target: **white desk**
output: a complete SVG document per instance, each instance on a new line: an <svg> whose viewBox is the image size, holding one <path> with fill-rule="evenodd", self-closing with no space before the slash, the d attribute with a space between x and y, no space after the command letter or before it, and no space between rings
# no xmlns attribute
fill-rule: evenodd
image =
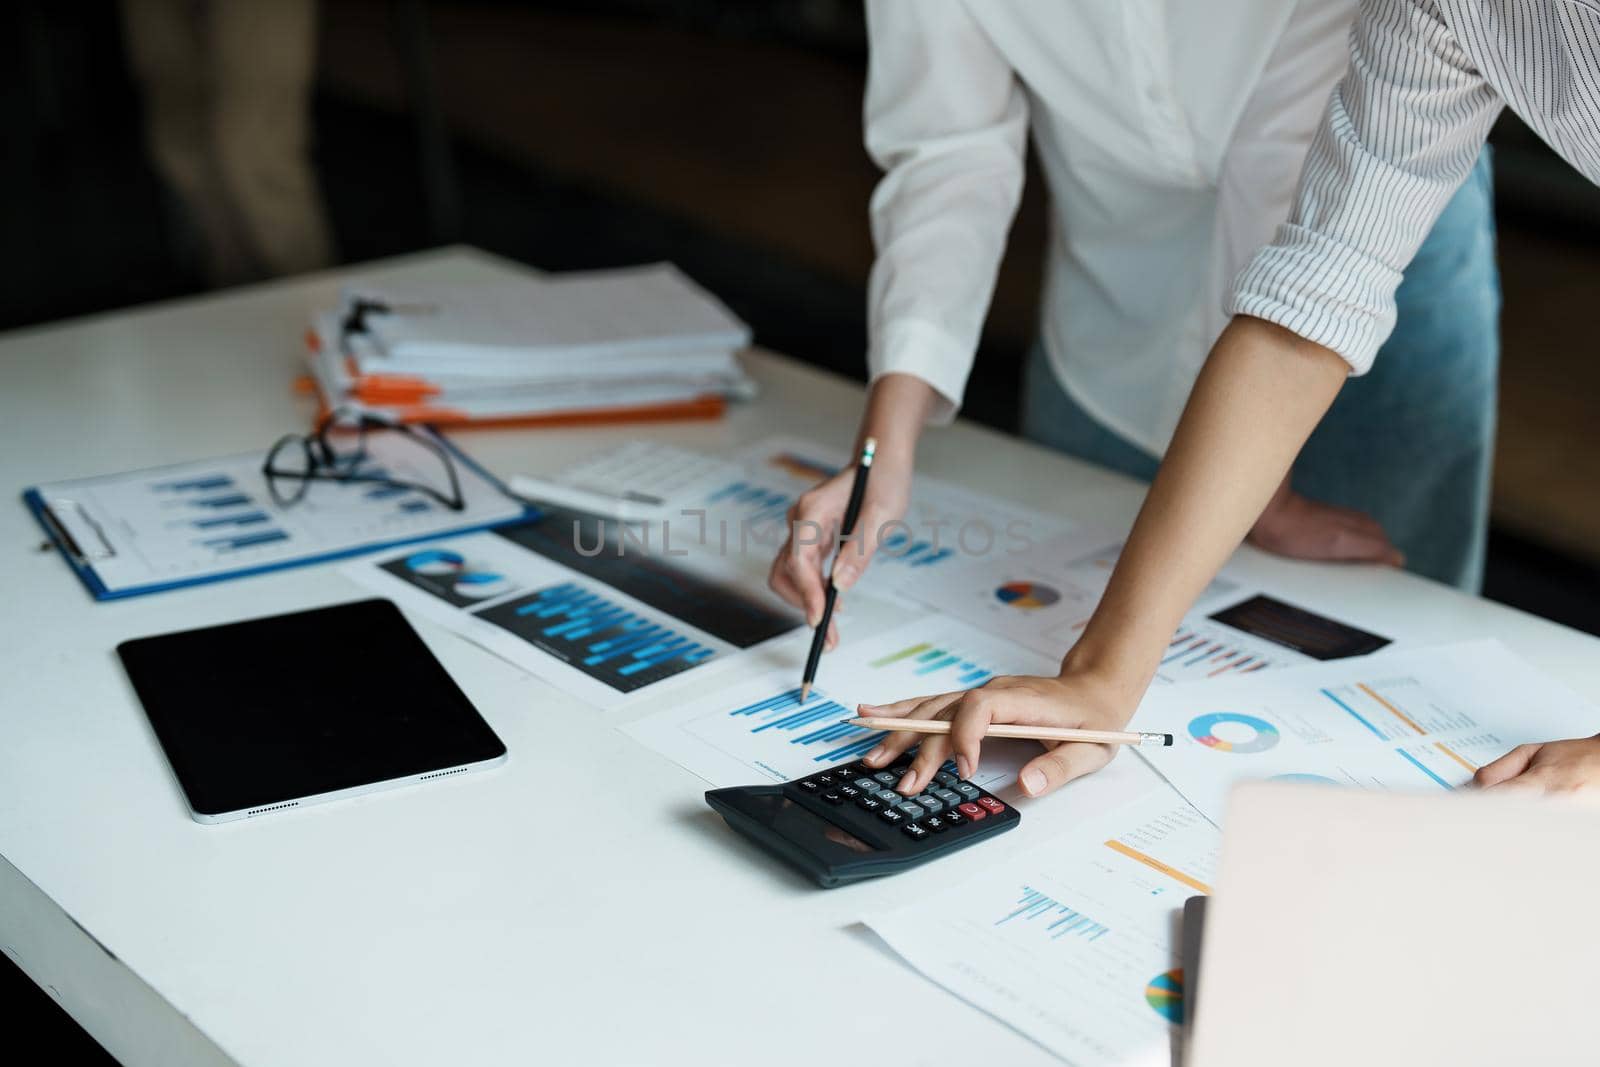
<svg viewBox="0 0 1600 1067"><path fill-rule="evenodd" d="M853 923L869 907L967 876L988 858L1038 842L1044 829L1095 803L1094 780L1028 808L1021 832L900 878L824 893L808 886L729 833L701 802L702 782L611 729L619 715L601 715L428 623L418 627L509 747L512 759L498 771L242 823L210 828L192 822L112 651L123 638L356 598L365 592L325 566L107 604L93 604L60 559L36 551L42 536L19 502L0 507L0 679L0 945L125 1064L293 1065L527 1063L815 1063L831 1056L876 1063L1055 1062L1038 1048L907 970ZM306 312L334 295L338 277L325 275L0 336L0 488L11 495L36 482L255 449L310 419L310 401L290 395ZM1380 602L1425 641L1493 635L1592 698L1600 700L1600 641L1394 572L1290 564L1247 551L1241 564L1289 596L1358 618ZM642 428L470 433L464 445L494 470L545 472L589 450L642 433L683 446L720 450L779 431L846 441L858 412L860 387L760 352L748 360L764 396L719 422ZM1135 484L971 425L932 434L922 467L1005 497L1104 522L1129 522L1142 493ZM471 281L516 268L472 250L451 249L361 269L406 282Z"/></svg>

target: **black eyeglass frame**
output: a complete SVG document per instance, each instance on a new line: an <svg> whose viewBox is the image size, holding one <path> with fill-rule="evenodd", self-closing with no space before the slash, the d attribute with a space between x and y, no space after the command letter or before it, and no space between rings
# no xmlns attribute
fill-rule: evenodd
<svg viewBox="0 0 1600 1067"><path fill-rule="evenodd" d="M420 492L452 511L466 510L455 464L446 447L437 440L418 432L410 426L363 413L358 415L339 409L324 415L311 434L285 434L271 447L263 464L262 472L274 501L281 507L288 508L304 499L312 481L323 481L373 484ZM449 482L449 496L426 484L372 474L359 473L357 468L368 458L366 443L369 430L392 430L425 448L441 461ZM357 437L355 451L341 454L329 439L333 431L353 421ZM303 450L306 462L304 470L288 470L277 464L281 451L296 444ZM296 489L290 494L282 493L279 480L293 481Z"/></svg>

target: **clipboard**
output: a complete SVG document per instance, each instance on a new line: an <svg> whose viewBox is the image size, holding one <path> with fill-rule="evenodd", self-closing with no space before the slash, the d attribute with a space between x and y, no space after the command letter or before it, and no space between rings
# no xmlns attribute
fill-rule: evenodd
<svg viewBox="0 0 1600 1067"><path fill-rule="evenodd" d="M442 435L434 434L456 462L466 506L461 512L424 508L401 492L376 490L371 484L316 482L306 496L320 505L301 512L277 505L266 491L259 452L33 486L23 490L22 501L95 601L110 601L341 559L436 538L476 532L537 518L540 510L511 495L502 482ZM374 444L375 455L386 447Z"/></svg>

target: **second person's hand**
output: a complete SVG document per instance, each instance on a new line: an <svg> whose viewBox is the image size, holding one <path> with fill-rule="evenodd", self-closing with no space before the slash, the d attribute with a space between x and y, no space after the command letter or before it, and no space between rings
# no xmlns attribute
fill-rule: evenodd
<svg viewBox="0 0 1600 1067"><path fill-rule="evenodd" d="M953 751L959 777L968 779L978 768L982 740L991 723L1095 729L1120 730L1130 721L1139 699L1138 691L1115 683L1095 671L1065 667L1059 676L998 676L976 689L910 699L883 706L861 706L859 715L949 720L952 724L949 735L891 734L864 758L871 767L886 767L920 739L919 751L896 790L906 796L922 792ZM1047 750L1024 766L1018 777L1023 790L1030 798L1045 795L1069 781L1104 767L1115 754L1115 746L1072 742L1041 742Z"/></svg>

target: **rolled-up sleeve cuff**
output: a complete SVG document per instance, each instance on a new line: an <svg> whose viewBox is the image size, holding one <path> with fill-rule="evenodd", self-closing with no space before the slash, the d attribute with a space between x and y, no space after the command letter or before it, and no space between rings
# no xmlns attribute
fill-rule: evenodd
<svg viewBox="0 0 1600 1067"><path fill-rule="evenodd" d="M1394 327L1396 315L1394 294L1402 278L1401 272L1334 239L1301 226L1283 225L1274 244L1259 252L1238 278L1225 309L1230 315L1246 315L1271 321L1337 353L1349 364L1353 375L1365 374Z"/></svg>
<svg viewBox="0 0 1600 1067"><path fill-rule="evenodd" d="M912 375L928 383L939 394L928 422L935 425L947 424L952 421L961 404L966 383L972 368L974 354L972 348L939 326L922 319L899 319L874 329L868 353L868 365L871 382L891 372Z"/></svg>

